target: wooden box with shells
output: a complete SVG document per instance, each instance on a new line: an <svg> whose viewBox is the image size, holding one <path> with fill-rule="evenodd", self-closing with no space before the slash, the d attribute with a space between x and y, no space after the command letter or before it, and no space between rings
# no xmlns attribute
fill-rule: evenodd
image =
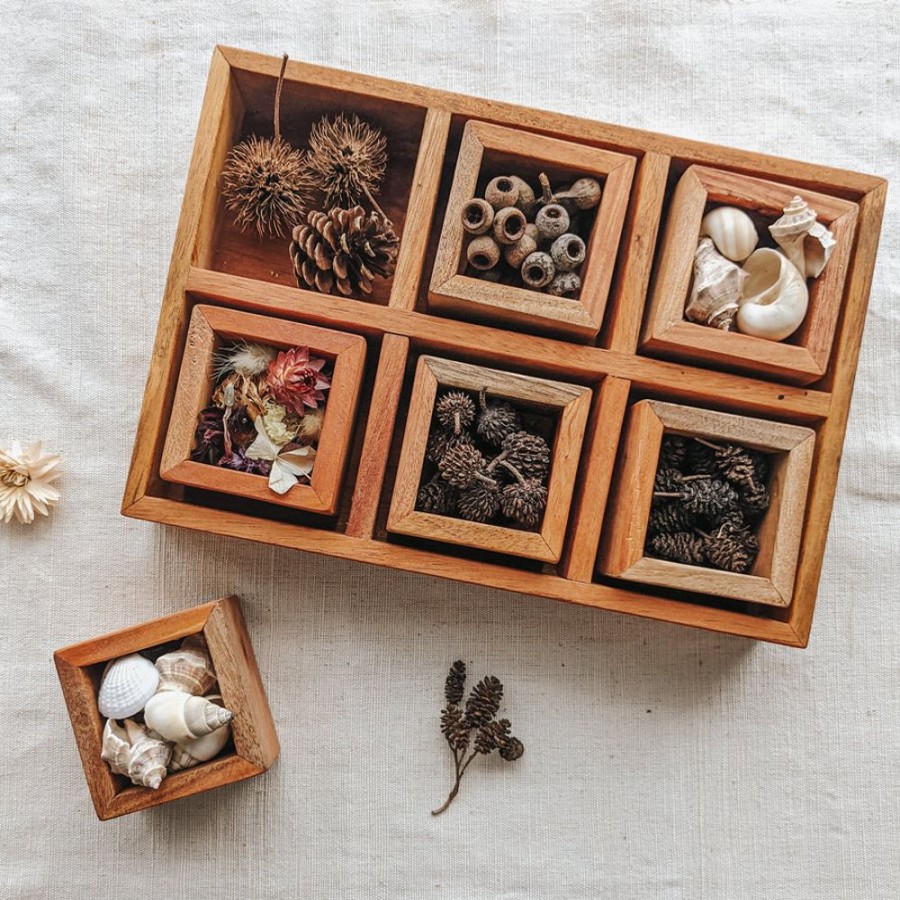
<svg viewBox="0 0 900 900"><path fill-rule="evenodd" d="M879 178L467 97L225 48L214 50L122 512L130 516L796 646L808 642L887 185ZM650 490L663 445L634 439L634 412L644 400L752 423L752 434L723 441L699 429L689 466L659 475L665 490ZM354 337L362 351L355 405L337 383L325 347L286 332L294 326ZM190 322L199 305L203 316L251 314L257 325L236 324L205 359L204 377L186 386L183 360L195 353ZM663 521L682 525L699 509L689 528L657 540L650 579L634 580L632 569ZM312 488L318 466L343 472L327 505L293 503ZM335 413L344 454L326 448L313 420ZM189 454L208 469L200 480L171 478ZM247 492L229 490L214 467L238 470ZM710 504L735 504L735 497L758 506L710 513ZM787 435L815 434L794 454ZM679 554L698 554L703 541L703 564L678 563ZM768 579L779 600L767 603L758 587ZM608 565L621 536L628 551ZM645 505L656 502L650 536ZM177 454L165 438L179 430Z"/></svg>
<svg viewBox="0 0 900 900"><path fill-rule="evenodd" d="M278 739L237 598L227 597L55 651L54 658L95 811L100 819L110 819L261 774L273 765L279 753Z"/></svg>

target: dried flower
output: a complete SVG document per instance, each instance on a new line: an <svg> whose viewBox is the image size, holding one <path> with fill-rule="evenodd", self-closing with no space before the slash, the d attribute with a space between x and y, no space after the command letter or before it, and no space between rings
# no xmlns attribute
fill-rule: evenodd
<svg viewBox="0 0 900 900"><path fill-rule="evenodd" d="M242 341L230 346L219 349L214 355L214 375L218 380L231 373L236 373L247 378L255 378L265 373L269 365L278 353L274 348L257 343Z"/></svg>
<svg viewBox="0 0 900 900"><path fill-rule="evenodd" d="M306 165L307 177L325 196L325 206L355 206L365 197L376 211L381 212L373 197L377 192L387 164L386 139L381 131L354 115L350 117L340 114L332 117L324 116L311 129Z"/></svg>
<svg viewBox="0 0 900 900"><path fill-rule="evenodd" d="M503 694L503 685L495 676L488 676L480 681L472 691L463 709L460 705L463 701L466 672L465 664L458 659L451 667L445 683L445 698L447 702L441 713L441 730L453 754L455 770L455 782L446 801L431 814L438 815L447 809L458 794L462 777L474 758L479 755L486 755L496 750L504 761L512 761L522 756L525 748L520 740L511 736L509 719L495 719Z"/></svg>
<svg viewBox="0 0 900 900"><path fill-rule="evenodd" d="M266 460L271 462L268 485L275 493L284 494L302 478L309 478L312 472L317 451L311 446L296 447L292 443L282 447L274 443L267 434L262 417L258 417L255 424L258 433L255 442L245 451L248 458L255 460Z"/></svg>
<svg viewBox="0 0 900 900"><path fill-rule="evenodd" d="M266 433L273 443L280 446L288 443L297 437L300 427L300 421L288 416L287 411L283 405L270 398L265 401L265 414L261 417Z"/></svg>
<svg viewBox="0 0 900 900"><path fill-rule="evenodd" d="M233 450L230 456L224 456L218 461L218 466L257 475L268 476L270 473L272 465L271 461L259 459L253 459L247 456L245 450L239 447Z"/></svg>
<svg viewBox="0 0 900 900"><path fill-rule="evenodd" d="M34 521L35 513L45 516L49 515L49 510L56 505L60 497L60 492L53 484L59 477L60 456L44 454L41 441L24 448L17 442L13 442L9 450L0 450L0 522L9 523L14 516L19 523L30 524Z"/></svg>
<svg viewBox="0 0 900 900"><path fill-rule="evenodd" d="M309 357L309 347L295 347L285 351L281 351L269 365L266 382L274 397L286 407L302 416L307 408L316 409L319 401L324 400L324 392L330 388L330 379L321 372L327 360Z"/></svg>
<svg viewBox="0 0 900 900"><path fill-rule="evenodd" d="M191 460L213 464L217 464L219 460L225 453L225 440L223 418L224 410L217 406L210 406L200 412L195 434L195 443L190 455Z"/></svg>
<svg viewBox="0 0 900 900"><path fill-rule="evenodd" d="M255 135L240 143L231 150L222 173L223 195L226 205L235 215L235 221L242 231L253 227L260 239L266 236L281 236L303 218L307 197L313 186L302 152L295 150L280 136L280 100L287 58L285 54L276 89L274 115L274 137L264 139Z"/></svg>

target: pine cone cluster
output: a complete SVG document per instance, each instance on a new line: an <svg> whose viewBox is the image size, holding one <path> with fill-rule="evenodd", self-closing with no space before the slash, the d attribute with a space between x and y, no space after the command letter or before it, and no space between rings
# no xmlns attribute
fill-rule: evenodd
<svg viewBox="0 0 900 900"><path fill-rule="evenodd" d="M684 564L705 566L745 574L751 570L759 549L754 529L770 504L768 487L769 467L765 454L744 446L676 435L666 435L663 439L655 482L654 497L648 523L646 550L652 556Z"/></svg>
<svg viewBox="0 0 900 900"><path fill-rule="evenodd" d="M425 512L458 517L475 522L517 526L529 530L538 530L547 502L547 481L550 469L550 447L542 436L527 429L522 412L505 400L492 399L483 388L478 395L462 390L449 390L439 395L435 403L433 423L426 450L426 463L415 509Z"/></svg>

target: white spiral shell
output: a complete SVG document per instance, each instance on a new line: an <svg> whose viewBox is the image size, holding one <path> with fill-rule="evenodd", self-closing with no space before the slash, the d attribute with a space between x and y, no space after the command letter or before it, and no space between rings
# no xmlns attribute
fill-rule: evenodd
<svg viewBox="0 0 900 900"><path fill-rule="evenodd" d="M759 238L754 222L744 210L730 206L722 206L711 210L702 219L700 232L701 236L709 236L720 253L726 258L735 262L741 262L749 257L757 245Z"/></svg>
<svg viewBox="0 0 900 900"><path fill-rule="evenodd" d="M228 742L231 731L230 726L226 725L204 736L175 745L169 767L170 771L176 771L191 767L210 760L219 754ZM210 695L206 698L217 705L223 706L221 695Z"/></svg>
<svg viewBox="0 0 900 900"><path fill-rule="evenodd" d="M159 672L151 661L136 653L115 659L107 667L102 678L98 698L98 708L103 717L121 720L137 714L157 690L159 679Z"/></svg>
<svg viewBox="0 0 900 900"><path fill-rule="evenodd" d="M182 691L167 690L155 694L146 705L144 712L146 725L166 740L181 744L210 733L228 724L234 716L232 712L214 704L204 697L195 696Z"/></svg>
<svg viewBox="0 0 900 900"><path fill-rule="evenodd" d="M775 341L782 341L795 332L805 317L808 305L808 291L804 277L783 254L775 250L764 248L754 252L743 266L748 275L736 319L738 330L749 335Z"/></svg>
<svg viewBox="0 0 900 900"><path fill-rule="evenodd" d="M184 640L179 649L163 655L156 660L156 667L160 674L157 691L180 690L199 696L206 694L216 684L216 675L204 638L200 635L192 635Z"/></svg>

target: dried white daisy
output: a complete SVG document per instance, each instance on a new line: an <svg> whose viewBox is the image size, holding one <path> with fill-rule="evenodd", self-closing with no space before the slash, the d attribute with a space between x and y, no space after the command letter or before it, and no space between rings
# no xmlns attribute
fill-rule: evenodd
<svg viewBox="0 0 900 900"><path fill-rule="evenodd" d="M58 489L52 484L59 476L59 455L43 455L42 442L37 442L23 449L15 440L9 450L0 450L0 522L9 523L14 516L21 524L32 524L36 512L44 516L49 515L49 509L56 505L60 497Z"/></svg>

